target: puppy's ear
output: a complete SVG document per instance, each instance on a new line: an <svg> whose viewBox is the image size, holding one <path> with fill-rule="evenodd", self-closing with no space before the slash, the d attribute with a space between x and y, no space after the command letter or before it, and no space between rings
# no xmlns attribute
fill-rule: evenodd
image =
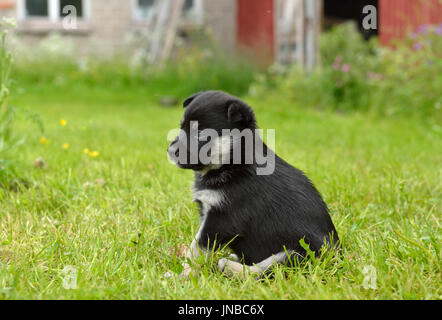
<svg viewBox="0 0 442 320"><path fill-rule="evenodd" d="M238 101L234 101L228 106L227 117L229 122L235 125L240 125L248 127L255 127L255 117L252 109L246 104Z"/></svg>
<svg viewBox="0 0 442 320"><path fill-rule="evenodd" d="M199 93L196 93L186 99L185 100L183 103L183 107L186 108L195 98L201 94L203 93L201 92L197 92Z"/></svg>

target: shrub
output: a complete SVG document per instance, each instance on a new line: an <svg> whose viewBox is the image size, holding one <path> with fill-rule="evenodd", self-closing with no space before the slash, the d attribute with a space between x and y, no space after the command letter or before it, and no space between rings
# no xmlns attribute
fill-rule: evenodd
<svg viewBox="0 0 442 320"><path fill-rule="evenodd" d="M16 25L12 20L4 19L0 21L0 186L5 185L8 180L15 174L15 169L10 159L8 159L7 154L12 148L22 141L15 138L12 130L12 126L15 116L15 109L8 104L11 66L12 62L12 54L7 50L6 45L7 35L9 30Z"/></svg>
<svg viewBox="0 0 442 320"><path fill-rule="evenodd" d="M17 55L14 71L15 76L23 84L40 84L61 87L83 84L90 86L123 87L133 86L142 87L144 91L154 96L163 95L174 95L180 98L185 97L197 91L212 89L224 90L240 95L246 93L259 68L251 62L222 52L214 47L208 39L190 47L182 46L176 50L171 58L160 66L143 63L146 53L143 48L136 49L130 48L125 52L121 52L109 57L78 57L77 50L72 42L56 34L51 34L33 50L32 54L17 40L14 48Z"/></svg>
<svg viewBox="0 0 442 320"><path fill-rule="evenodd" d="M259 94L260 90L282 90L286 96L296 101L301 105L320 108L345 111L354 110L370 110L382 115L402 114L407 115L416 114L428 117L436 115L440 118L442 77L442 26L429 26L421 27L405 41L397 42L395 47L385 48L379 47L376 39L366 42L360 35L353 24L344 24L335 27L330 31L324 33L321 38L321 66L308 75L299 67L293 66L286 71L270 72L267 77L261 78L257 85L253 86L253 93Z"/></svg>
<svg viewBox="0 0 442 320"><path fill-rule="evenodd" d="M9 30L15 27L15 20L4 18L0 22L0 187L7 188L15 188L20 184L26 184L25 180L19 177L17 166L17 161L12 157L11 153L15 148L24 143L25 139L25 135L20 135L15 129L15 121L19 113L32 122L37 124L42 132L43 130L43 124L38 114L32 112L27 110L20 110L8 103L10 92L11 80L10 76L12 67L13 59L12 55L7 48L7 38Z"/></svg>
<svg viewBox="0 0 442 320"><path fill-rule="evenodd" d="M383 64L382 77L374 83L376 91L372 96L373 103L384 107L387 113L402 113L409 114L418 113L427 116L435 115L440 117L441 113L442 97L441 91L442 85L442 23L438 26L431 26L423 25L418 28L416 32L411 33L405 41L397 42L394 49L384 51L381 56Z"/></svg>

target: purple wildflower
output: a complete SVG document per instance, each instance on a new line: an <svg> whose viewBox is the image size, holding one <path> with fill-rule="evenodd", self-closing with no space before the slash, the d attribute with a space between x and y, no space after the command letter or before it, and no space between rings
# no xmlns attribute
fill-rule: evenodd
<svg viewBox="0 0 442 320"><path fill-rule="evenodd" d="M417 29L417 33L419 33L426 34L428 30L428 24L424 24L420 25Z"/></svg>
<svg viewBox="0 0 442 320"><path fill-rule="evenodd" d="M339 70L340 68L340 64L343 58L341 57L343 56L336 56L335 60L333 64L333 69L335 70Z"/></svg>
<svg viewBox="0 0 442 320"><path fill-rule="evenodd" d="M442 23L437 29L436 27L435 34L440 35L442 35Z"/></svg>
<svg viewBox="0 0 442 320"><path fill-rule="evenodd" d="M350 66L347 64L343 64L342 67L342 72L346 73L350 71Z"/></svg>
<svg viewBox="0 0 442 320"><path fill-rule="evenodd" d="M421 49L422 48L422 44L419 42L415 42L413 45L413 49L416 50L416 51Z"/></svg>

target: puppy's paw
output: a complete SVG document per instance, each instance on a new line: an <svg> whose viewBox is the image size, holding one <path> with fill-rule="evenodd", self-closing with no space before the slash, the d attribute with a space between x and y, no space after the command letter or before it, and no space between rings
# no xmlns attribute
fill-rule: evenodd
<svg viewBox="0 0 442 320"><path fill-rule="evenodd" d="M219 260L218 263L218 270L221 272L223 272L226 266L226 265L229 260L225 258L223 258Z"/></svg>
<svg viewBox="0 0 442 320"><path fill-rule="evenodd" d="M235 275L242 275L243 269L243 265L237 262L224 258L223 258L219 260L218 264L218 268L224 275L228 277L232 277Z"/></svg>
<svg viewBox="0 0 442 320"><path fill-rule="evenodd" d="M240 259L236 254L232 253L229 255L229 260L237 262L240 262Z"/></svg>
<svg viewBox="0 0 442 320"><path fill-rule="evenodd" d="M218 264L218 268L222 273L228 277L238 276L240 277L244 277L245 275L250 273L255 274L259 274L262 272L261 271L258 267L254 266L246 266L238 262L224 258L219 260Z"/></svg>
<svg viewBox="0 0 442 320"><path fill-rule="evenodd" d="M239 257L235 254L233 254L233 253L229 255L229 258L223 258L218 261L218 270L222 272L225 270L226 266L229 262L238 262L240 261Z"/></svg>

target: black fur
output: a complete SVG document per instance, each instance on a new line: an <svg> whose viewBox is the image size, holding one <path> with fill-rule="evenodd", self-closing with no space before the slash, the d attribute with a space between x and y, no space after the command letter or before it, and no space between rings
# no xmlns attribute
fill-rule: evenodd
<svg viewBox="0 0 442 320"><path fill-rule="evenodd" d="M302 172L275 155L275 169L272 175L256 175L257 164L229 164L203 174L195 173L194 190L217 190L223 194L225 199L220 206L212 207L207 214L199 242L201 248L211 247L216 242L217 247L229 243L230 248L248 265L262 261L272 255L285 250L291 250L305 257L305 251L298 242L303 238L313 251L317 252L325 242L336 246L339 240L325 203L311 182ZM212 128L221 133L222 128L256 129L256 121L252 109L242 101L223 92L215 91L196 93L184 102L185 112L181 127L188 133L189 121L198 121L200 129ZM204 169L203 164L178 166L197 171ZM272 152L262 141L265 152ZM179 143L176 139L170 146Z"/></svg>

